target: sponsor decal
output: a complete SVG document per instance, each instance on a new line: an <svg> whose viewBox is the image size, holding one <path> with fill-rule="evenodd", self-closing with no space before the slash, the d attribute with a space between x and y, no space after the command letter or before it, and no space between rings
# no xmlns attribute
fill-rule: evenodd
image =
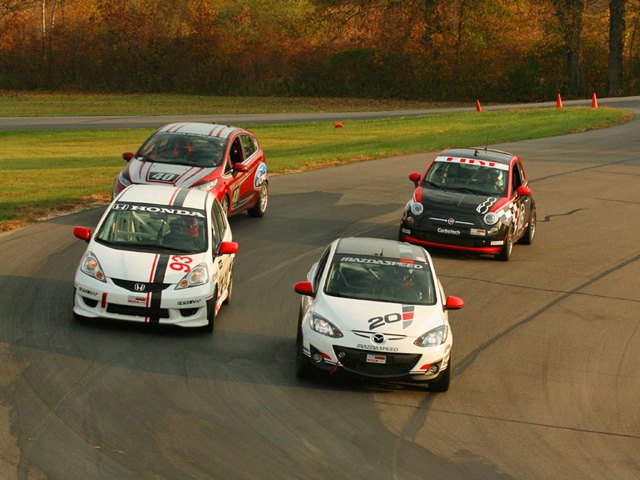
<svg viewBox="0 0 640 480"><path fill-rule="evenodd" d="M381 364L386 364L386 356L382 355L371 354L367 354L366 358L366 362L368 363Z"/></svg>
<svg viewBox="0 0 640 480"><path fill-rule="evenodd" d="M385 266L397 266L407 268L419 269L423 269L425 267L423 265L414 263L413 264L390 260L369 258L353 257L344 256L339 260L342 262L349 263L372 264L380 265Z"/></svg>
<svg viewBox="0 0 640 480"><path fill-rule="evenodd" d="M146 305L147 298L146 295L144 296L128 296L128 302L129 304L140 305Z"/></svg>
<svg viewBox="0 0 640 480"><path fill-rule="evenodd" d="M458 230L449 229L443 228L437 228L437 232L439 233L451 235L459 235L462 233Z"/></svg>
<svg viewBox="0 0 640 480"><path fill-rule="evenodd" d="M469 230L471 235L481 236L485 236L486 234L486 230L482 229L477 229L473 228Z"/></svg>
<svg viewBox="0 0 640 480"><path fill-rule="evenodd" d="M402 228L401 231L402 233L407 234L411 234L411 230L410 229Z"/></svg>
<svg viewBox="0 0 640 480"><path fill-rule="evenodd" d="M181 306L186 305L193 305L200 304L202 301L202 299L194 299L196 300L179 301L178 300L177 305Z"/></svg>
<svg viewBox="0 0 640 480"><path fill-rule="evenodd" d="M484 214L488 212L492 206L496 203L498 199L495 197L488 197L486 200L477 206L476 211L481 214Z"/></svg>
<svg viewBox="0 0 640 480"><path fill-rule="evenodd" d="M162 207L145 205L140 205L125 203L116 203L112 208L115 210L126 210L156 213L161 213L204 218L206 216L201 212L183 209Z"/></svg>
<svg viewBox="0 0 640 480"><path fill-rule="evenodd" d="M377 345L370 345L358 344L357 343L356 348L366 350L375 351L394 352L398 352L400 348L396 347L392 347Z"/></svg>
<svg viewBox="0 0 640 480"><path fill-rule="evenodd" d="M509 171L509 166L504 164L492 162L491 161L476 159L471 159L456 157L438 157L434 160L437 162L452 163L457 163L477 165L484 167L492 168Z"/></svg>
<svg viewBox="0 0 640 480"><path fill-rule="evenodd" d="M87 289L79 286L78 288L77 286L77 290L82 293L88 295L95 297L99 297L99 293Z"/></svg>
<svg viewBox="0 0 640 480"><path fill-rule="evenodd" d="M264 163L260 163L256 171L254 179L254 188L259 189L266 179L267 173L267 165Z"/></svg>
<svg viewBox="0 0 640 480"><path fill-rule="evenodd" d="M491 241L491 243L489 243L493 246L497 246L505 244L503 243L505 242L501 240L499 241Z"/></svg>

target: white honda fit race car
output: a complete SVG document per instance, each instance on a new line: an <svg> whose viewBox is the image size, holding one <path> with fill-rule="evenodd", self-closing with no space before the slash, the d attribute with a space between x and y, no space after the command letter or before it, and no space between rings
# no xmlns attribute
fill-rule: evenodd
<svg viewBox="0 0 640 480"><path fill-rule="evenodd" d="M297 340L296 375L304 378L319 369L334 372L340 368L362 376L380 378L405 378L426 383L433 391L447 391L450 385L452 334L448 319L448 310L463 308L463 300L453 296L445 297L442 286L438 280L429 254L422 247L406 243L374 238L344 238L333 241L308 273L308 281L297 283L293 288L302 295Z"/></svg>
<svg viewBox="0 0 640 480"><path fill-rule="evenodd" d="M230 300L233 280L233 264L238 245L233 241L226 215L213 195L205 191L164 186L132 185L121 192L109 206L99 222L93 235L87 227L75 227L73 235L88 242L88 247L81 260L75 276L73 313L76 318L100 318L157 324L171 324L186 327L201 327L212 332L219 307Z"/></svg>

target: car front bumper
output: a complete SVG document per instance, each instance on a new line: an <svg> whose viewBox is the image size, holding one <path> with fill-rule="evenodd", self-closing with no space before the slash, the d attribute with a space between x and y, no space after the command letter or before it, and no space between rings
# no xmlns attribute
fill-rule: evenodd
<svg viewBox="0 0 640 480"><path fill-rule="evenodd" d="M455 228L457 229L449 229L441 226L429 227L425 230L416 228L403 223L400 227L399 238L402 241L427 247L442 248L477 253L484 254L499 254L503 249L505 237L507 233L508 227L504 226L499 228L497 232L490 235L484 230L467 228L467 229ZM472 230L477 233L471 234Z"/></svg>
<svg viewBox="0 0 640 480"><path fill-rule="evenodd" d="M383 345L375 345L348 332L341 338L333 338L318 333L306 327L303 333L303 353L308 356L311 364L317 368L331 372L341 368L352 373L366 377L386 379L399 378L409 378L415 381L435 381L448 368L453 339L450 330L446 342L436 347L417 347L409 338L399 342L388 342Z"/></svg>
<svg viewBox="0 0 640 480"><path fill-rule="evenodd" d="M213 283L179 290L175 290L175 285L170 285L159 292L147 293L134 292L118 286L108 279L105 284L78 271L74 283L74 301L73 312L77 315L88 318L100 318L142 323L154 323L175 325L183 327L198 327L207 325L207 301L213 298L214 288Z"/></svg>

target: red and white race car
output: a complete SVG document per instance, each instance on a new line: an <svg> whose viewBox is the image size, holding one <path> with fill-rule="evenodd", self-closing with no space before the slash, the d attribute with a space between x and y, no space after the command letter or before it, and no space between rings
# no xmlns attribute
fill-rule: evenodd
<svg viewBox="0 0 640 480"><path fill-rule="evenodd" d="M265 214L268 202L268 173L264 154L255 136L248 131L237 127L205 123L174 123L162 127L150 136L135 153L127 152L121 156L129 163L114 179L113 194L114 199L126 186L133 184L149 184L185 187L208 191L214 194L228 216L246 210L251 216L260 217Z"/></svg>

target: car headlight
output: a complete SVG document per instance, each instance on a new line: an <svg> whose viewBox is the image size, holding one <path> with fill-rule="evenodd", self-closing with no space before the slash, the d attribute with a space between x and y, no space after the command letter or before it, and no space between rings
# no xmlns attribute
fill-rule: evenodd
<svg viewBox="0 0 640 480"><path fill-rule="evenodd" d="M208 269L205 263L201 263L191 269L178 283L175 289L182 289L202 285L207 283L210 279Z"/></svg>
<svg viewBox="0 0 640 480"><path fill-rule="evenodd" d="M484 222L488 225L492 225L496 224L499 220L499 216L497 213L493 212L489 212L484 215Z"/></svg>
<svg viewBox="0 0 640 480"><path fill-rule="evenodd" d="M82 260L80 266L81 271L87 275L96 279L102 282L106 283L106 279L105 275L97 258L92 252L88 252Z"/></svg>
<svg viewBox="0 0 640 480"><path fill-rule="evenodd" d="M343 337L342 332L334 325L329 321L321 316L313 313L309 320L309 325L311 329L319 333L330 337L337 338Z"/></svg>
<svg viewBox="0 0 640 480"><path fill-rule="evenodd" d="M446 340L448 336L448 329L446 325L442 325L431 330L417 338L414 342L415 345L422 347L430 347L437 346L443 344Z"/></svg>
<svg viewBox="0 0 640 480"><path fill-rule="evenodd" d="M424 210L424 206L419 202L414 202L412 201L410 205L410 209L411 213L415 216L418 216L422 214Z"/></svg>
<svg viewBox="0 0 640 480"><path fill-rule="evenodd" d="M131 181L128 176L124 171L121 171L118 176L118 181L121 185L125 187L131 185Z"/></svg>
<svg viewBox="0 0 640 480"><path fill-rule="evenodd" d="M193 189L198 190L202 190L207 191L213 189L217 184L219 179L215 179L215 180L207 182L202 183L194 186Z"/></svg>

